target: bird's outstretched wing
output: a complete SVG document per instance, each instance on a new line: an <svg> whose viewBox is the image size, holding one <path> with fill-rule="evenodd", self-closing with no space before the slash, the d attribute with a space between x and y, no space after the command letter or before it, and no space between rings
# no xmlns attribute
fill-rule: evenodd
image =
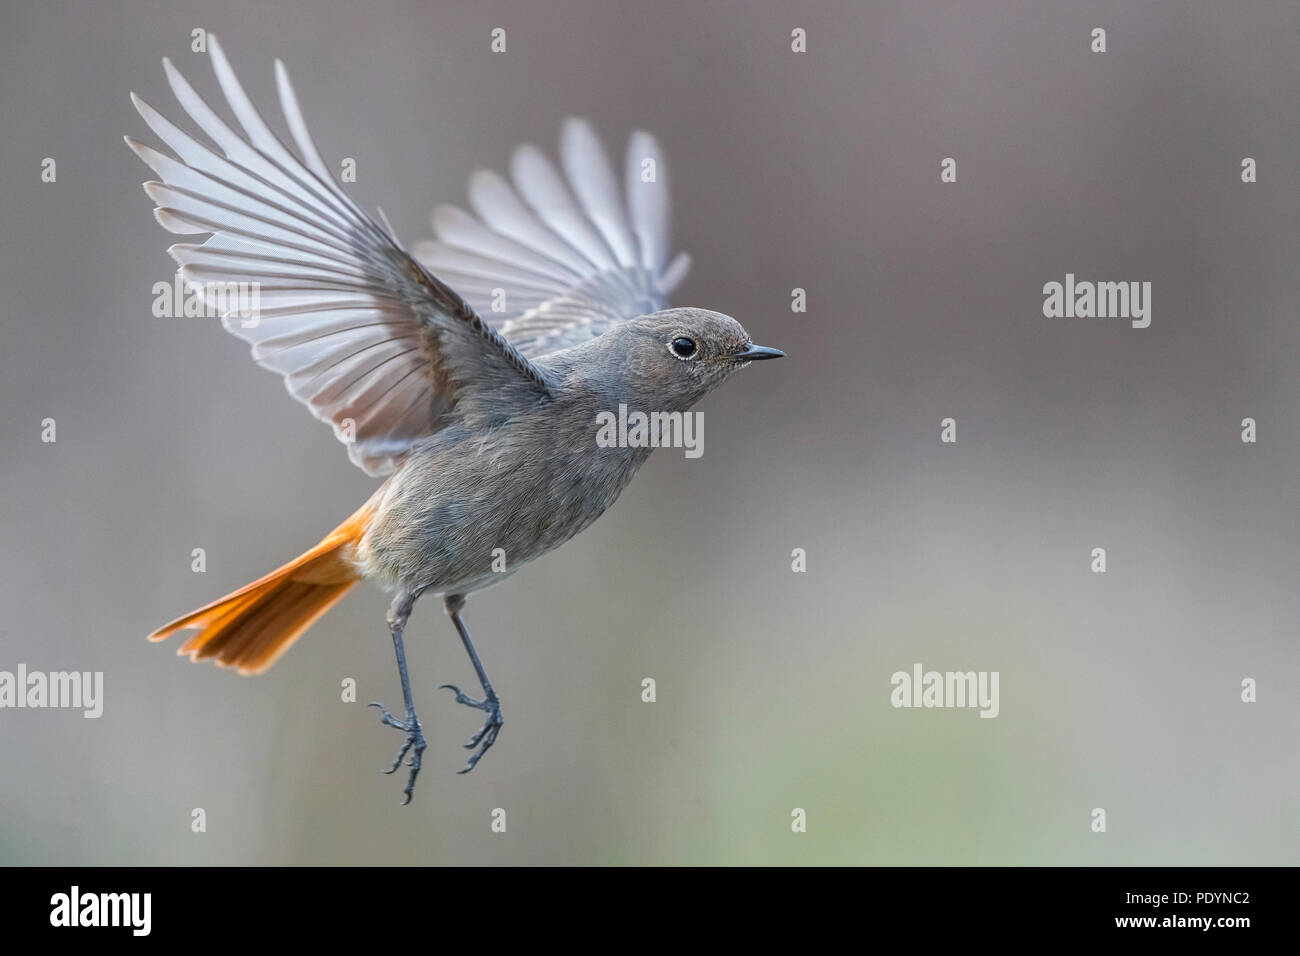
<svg viewBox="0 0 1300 956"><path fill-rule="evenodd" d="M669 187L663 154L653 135L637 131L631 136L626 153L624 191L595 133L585 120L569 119L562 128L560 156L564 177L536 146L526 145L517 148L511 164L513 186L494 171L480 170L469 179L469 200L478 217L453 206L435 208L431 222L438 241L421 242L413 249L416 258L453 286L524 355L533 358L567 348L599 335L615 323L665 308L669 295L689 269L689 257L682 253L669 262Z"/></svg>
<svg viewBox="0 0 1300 956"><path fill-rule="evenodd" d="M161 226L177 234L211 233L204 243L171 246L186 283L202 283L208 303L222 307L224 328L251 343L255 360L282 375L289 391L348 444L350 459L372 476L391 473L415 441L438 430L451 414L467 417L489 413L482 401L490 395L495 407L532 401L549 393L553 384L441 278L408 255L393 236L345 194L324 163L307 130L283 64L274 64L281 106L300 157L289 150L269 128L246 95L215 37L208 35L209 53L222 91L243 132L242 136L224 122L200 97L168 60L163 61L169 84L181 106L217 149L189 136L132 93L133 102L149 126L180 158L174 159L127 137L127 143L163 180L144 184ZM235 309L229 308L231 283L247 283Z"/></svg>

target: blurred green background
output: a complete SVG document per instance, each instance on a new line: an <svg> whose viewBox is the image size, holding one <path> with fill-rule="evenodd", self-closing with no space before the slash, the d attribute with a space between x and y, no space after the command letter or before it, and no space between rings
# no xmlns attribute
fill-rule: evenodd
<svg viewBox="0 0 1300 956"><path fill-rule="evenodd" d="M1011 3L546 2L424 3L5 3L0 40L3 181L0 185L0 669L105 671L105 713L0 710L0 863L17 864L707 864L1295 864L1300 857L1296 622L1300 467L1296 90L1300 90L1300 8L1291 2ZM475 681L437 600L418 604L406 637L417 702L430 744L413 805L400 809L401 780L381 775L400 742L363 704L400 701L381 592L364 585L312 629L267 676L245 680L143 640L156 625L247 582L315 543L374 488L331 437L212 320L152 318L151 287L174 271L123 133L154 142L126 97L130 89L179 120L158 61L167 54L211 101L218 93L205 56L188 51L194 27L218 34L254 100L274 113L273 56L286 60L317 143L329 160L357 159L356 198L383 207L408 244L426 236L434 203L459 202L474 167L504 169L517 142L553 147L565 115L591 116L616 156L633 127L655 131L668 154L676 199L674 241L696 264L674 301L727 311L790 359L751 368L706 400L704 457L660 450L608 515L568 546L470 600L466 618L505 708L503 736L473 775L456 776L477 718L436 685ZM1000 671L1001 714L891 708L889 675L919 662L929 669ZM1153 325L1043 318L1042 287L1065 277L1153 282ZM1088 52L1092 27L1108 29L1108 53ZM1241 157L1258 160L1259 183L1240 183ZM1258 444L1238 440L1244 416L1259 420ZM1092 548L1107 548L1109 572L1089 573ZM938 442L945 416L958 419L957 445ZM940 184L939 162L957 158L958 182ZM489 53L490 30L507 29L507 53ZM808 53L790 53L792 28L808 30ZM57 419L58 443L40 443L42 418ZM1244 677L1259 682L1258 703L1239 702ZM45 156L58 160L58 183L39 181ZM791 573L791 549L806 548L808 573ZM808 312L790 312L792 288L807 289ZM1092 808L1107 809L1107 833L1090 832ZM792 808L807 810L807 833L791 833ZM339 700L346 677L358 681L358 704ZM642 678L657 680L657 703L641 702ZM207 550L207 573L190 571L194 547ZM194 807L206 810L207 833L190 832ZM506 833L490 831L495 807L507 811Z"/></svg>

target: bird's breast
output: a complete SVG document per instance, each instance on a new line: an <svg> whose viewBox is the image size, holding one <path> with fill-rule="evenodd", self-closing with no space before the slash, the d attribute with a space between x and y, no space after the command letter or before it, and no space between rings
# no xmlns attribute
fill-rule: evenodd
<svg viewBox="0 0 1300 956"><path fill-rule="evenodd" d="M612 505L648 455L647 449L598 446L594 413L588 423L573 416L561 421L516 421L488 430L453 429L443 438L415 451L396 475L358 551L362 572L387 582L451 593L474 590L502 580L520 566L554 549L584 530Z"/></svg>

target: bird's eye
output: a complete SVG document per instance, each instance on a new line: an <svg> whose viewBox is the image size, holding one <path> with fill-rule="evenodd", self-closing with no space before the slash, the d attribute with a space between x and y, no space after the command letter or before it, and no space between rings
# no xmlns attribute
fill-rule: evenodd
<svg viewBox="0 0 1300 956"><path fill-rule="evenodd" d="M697 343L692 339L684 336L674 338L669 345L670 349L674 355L682 359L689 359L695 356L697 349Z"/></svg>

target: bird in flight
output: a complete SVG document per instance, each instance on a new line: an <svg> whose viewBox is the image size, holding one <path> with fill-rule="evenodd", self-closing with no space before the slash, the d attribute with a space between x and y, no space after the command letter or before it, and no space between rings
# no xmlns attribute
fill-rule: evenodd
<svg viewBox="0 0 1300 956"><path fill-rule="evenodd" d="M216 37L208 35L208 55L238 130L212 110L168 60L162 61L171 91L207 142L185 132L132 93L134 106L174 158L126 136L127 144L159 177L143 185L168 232L209 237L169 247L188 289L198 287L228 331L250 343L255 361L282 376L289 393L335 430L353 463L384 482L359 509L310 550L256 581L159 628L150 640L194 630L178 652L254 675L265 671L360 579L371 580L393 594L387 617L405 703L400 718L376 702L382 723L401 732L404 741L387 774L409 767L404 802L409 804L426 747L405 662L403 632L415 601L425 593L440 595L482 687L477 698L447 683L457 702L484 712L485 720L468 742L468 773L495 742L503 724L501 705L461 617L467 597L582 532L612 504L653 449L631 441L597 442L597 420L623 406L646 414L681 415L739 368L784 354L755 344L736 319L704 309L665 307L690 265L685 254L669 259L669 199L665 165L657 140L642 131L630 136L623 189L589 123L571 118L561 129L560 172L535 146L523 145L512 155L512 180L481 170L470 181L469 198L477 215L449 206L434 210L434 240L404 250L382 213L370 217L343 191L312 141L284 65L274 63L279 101L296 154L272 131L246 95ZM231 288L255 290L253 307L226 294Z"/></svg>

